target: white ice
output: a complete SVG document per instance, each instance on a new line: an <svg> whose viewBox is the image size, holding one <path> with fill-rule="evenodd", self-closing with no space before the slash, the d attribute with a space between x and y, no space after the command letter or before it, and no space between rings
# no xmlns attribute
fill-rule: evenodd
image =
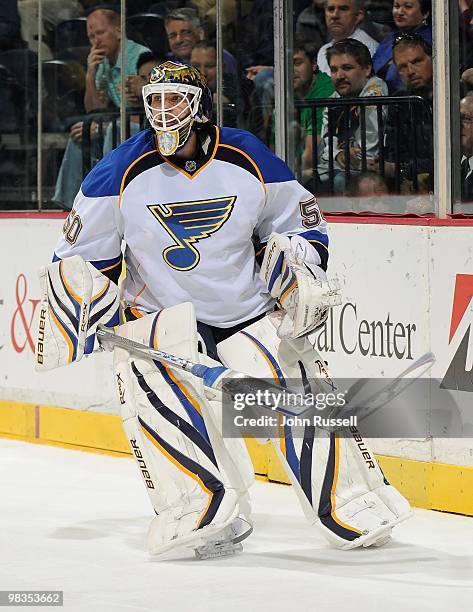
<svg viewBox="0 0 473 612"><path fill-rule="evenodd" d="M471 610L473 598L473 518L417 509L414 518L396 528L394 540L383 548L339 551L330 548L315 530L308 527L290 487L257 481L252 490L255 532L244 544L244 553L223 559L199 561L190 556L165 561L148 557L144 538L151 516L151 507L133 460L0 439L0 555L0 590L63 590L65 611L157 611L161 612L236 611L346 611L381 612Z"/></svg>

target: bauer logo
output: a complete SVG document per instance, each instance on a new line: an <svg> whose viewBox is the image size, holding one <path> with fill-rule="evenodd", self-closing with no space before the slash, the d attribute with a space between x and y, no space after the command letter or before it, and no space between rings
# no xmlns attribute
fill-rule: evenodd
<svg viewBox="0 0 473 612"><path fill-rule="evenodd" d="M456 279L451 312L449 338L448 343L453 356L440 387L446 389L473 392L473 379L472 375L473 365L473 340L471 330L473 315L472 301L473 295L473 275L463 274L457 274Z"/></svg>
<svg viewBox="0 0 473 612"><path fill-rule="evenodd" d="M131 447L141 472L147 488L151 489L155 489L155 487L149 471L146 464L141 451L137 442L135 439L130 439Z"/></svg>
<svg viewBox="0 0 473 612"><path fill-rule="evenodd" d="M353 434L353 438L357 445L358 449L364 460L366 464L369 469L375 469L376 467L375 463L370 453L367 448L365 443L361 435L358 430L355 426L350 426L349 429L352 434Z"/></svg>
<svg viewBox="0 0 473 612"><path fill-rule="evenodd" d="M37 363L42 365L44 361L44 341L46 321L46 308L42 307L40 311L39 325L38 334L38 339L36 347L37 347L36 353Z"/></svg>

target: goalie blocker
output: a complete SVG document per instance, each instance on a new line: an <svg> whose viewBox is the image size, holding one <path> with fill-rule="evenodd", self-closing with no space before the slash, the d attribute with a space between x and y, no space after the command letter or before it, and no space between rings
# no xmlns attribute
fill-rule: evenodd
<svg viewBox="0 0 473 612"><path fill-rule="evenodd" d="M37 371L54 369L81 359L84 354L89 354L94 350L95 334L98 324L103 324L110 327L119 324L119 302L117 286L80 256L74 256L51 264L41 269L39 274L42 298L39 310L39 316L37 340L35 347L35 367Z"/></svg>

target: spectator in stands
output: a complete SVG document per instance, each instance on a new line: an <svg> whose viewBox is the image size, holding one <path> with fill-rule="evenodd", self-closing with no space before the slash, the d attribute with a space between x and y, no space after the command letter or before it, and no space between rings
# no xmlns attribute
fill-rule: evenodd
<svg viewBox="0 0 473 612"><path fill-rule="evenodd" d="M365 106L365 143L366 149L363 154L363 149L360 117L362 113L359 106L336 106L331 112L326 108L324 112L321 140L322 150L319 160L319 174L323 190L330 191L330 149L332 145L333 155L334 191L338 193L343 192L348 178L365 170L363 166L379 154L379 131L377 107L373 106ZM336 91L332 94L331 98L344 98L382 96L387 94L387 85L372 73L372 62L369 49L362 42L350 38L337 42L328 49L327 56L331 72L331 77Z"/></svg>
<svg viewBox="0 0 473 612"><path fill-rule="evenodd" d="M259 80L264 81L269 80L273 85L274 47L274 23L273 0L253 0L249 2L242 2L242 6L247 5L249 9L247 13L238 23L239 58L249 80L254 81L256 89L261 88ZM295 15L307 7L309 0L293 0L293 8Z"/></svg>
<svg viewBox="0 0 473 612"><path fill-rule="evenodd" d="M402 87L402 80L393 61L393 45L396 39L404 33L417 35L432 45L431 10L431 0L394 0L392 11L395 24L397 29L386 36L386 37L380 44L373 58L373 65L376 75L385 80L391 93Z"/></svg>
<svg viewBox="0 0 473 612"><path fill-rule="evenodd" d="M423 38L416 34L404 34L397 37L393 46L393 56L394 62L402 80L403 87L397 91L398 96L401 93L416 94L432 102L433 92L433 79L432 46Z"/></svg>
<svg viewBox="0 0 473 612"><path fill-rule="evenodd" d="M392 16L392 4L393 0L365 0L365 5L366 15L365 19L361 22L360 27L373 38L379 42L383 40L389 32L391 32L394 28L394 22Z"/></svg>
<svg viewBox="0 0 473 612"><path fill-rule="evenodd" d="M150 74L153 68L159 65L165 61L164 58L158 58L155 54L150 51L142 53L138 58L136 66L137 74L131 75L127 75L125 79L125 90L127 102L127 107L134 108L143 107L142 88L143 86L148 83Z"/></svg>
<svg viewBox="0 0 473 612"><path fill-rule="evenodd" d="M196 43L204 38L204 31L197 13L194 9L185 7L169 12L165 18L165 27L169 45L171 51L168 55L168 60L189 63L192 51ZM224 49L223 52L224 68L225 72L237 74L237 64L235 59L229 52Z"/></svg>
<svg viewBox="0 0 473 612"><path fill-rule="evenodd" d="M458 0L459 10L459 44L461 77L460 90L462 96L473 90L473 0Z"/></svg>
<svg viewBox="0 0 473 612"><path fill-rule="evenodd" d="M458 0L459 10L459 36L460 68L461 72L460 91L461 95L464 96L473 90L473 0Z"/></svg>
<svg viewBox="0 0 473 612"><path fill-rule="evenodd" d="M134 135L140 130L144 117L144 113L142 93L142 87L149 82L149 79L152 69L165 61L163 58L159 58L152 52L146 51L139 56L136 66L137 74L127 75L125 81L125 91L127 108L134 109L136 113L130 116L130 135ZM119 127L110 123L107 127L103 147L103 155L105 155L113 149L113 129Z"/></svg>
<svg viewBox="0 0 473 612"><path fill-rule="evenodd" d="M464 31L467 35L469 41L473 40L473 9L471 0L458 0L460 29Z"/></svg>
<svg viewBox="0 0 473 612"><path fill-rule="evenodd" d="M170 49L168 57L172 61L176 61L189 62L192 50L197 42L203 39L204 33L199 16L193 9L186 8L182 8L169 12L165 19L165 27Z"/></svg>
<svg viewBox="0 0 473 612"><path fill-rule="evenodd" d="M272 123L274 104L274 27L273 4L272 0L254 0L251 4L249 12L238 24L239 46L239 59L246 76L246 88L250 96L249 129L269 145L268 137Z"/></svg>
<svg viewBox="0 0 473 612"><path fill-rule="evenodd" d="M389 192L388 187L384 178L378 174L371 172L368 172L353 176L350 181L349 186L345 195L351 199L351 210L358 213L365 212L379 213L380 214L393 212L391 199L389 197Z"/></svg>
<svg viewBox="0 0 473 612"><path fill-rule="evenodd" d="M466 80L462 74L462 81L468 80L469 89L471 89L471 82L473 79L473 70L471 67L473 64L473 4L472 0L458 0L459 18L459 59L461 72L467 72L467 78Z"/></svg>
<svg viewBox="0 0 473 612"><path fill-rule="evenodd" d="M274 63L274 31L273 0L254 0L248 13L241 21L239 25L239 32L240 40L239 51L241 64L247 73L247 78L254 80L259 73L265 70L272 70Z"/></svg>
<svg viewBox="0 0 473 612"><path fill-rule="evenodd" d="M240 75L225 72L225 64L224 66L223 81L222 85L223 119L224 124L231 127L236 127L244 121L245 102ZM209 87L214 97L214 114L216 110L217 88L217 53L215 44L207 41L199 41L194 48L191 55L191 64L198 68L205 76Z"/></svg>
<svg viewBox="0 0 473 612"><path fill-rule="evenodd" d="M465 95L471 91L473 91L473 68L468 68L461 73L460 87L460 91L461 95Z"/></svg>
<svg viewBox="0 0 473 612"><path fill-rule="evenodd" d="M319 49L327 40L327 30L325 20L325 0L312 0L311 4L298 15L296 25L296 33L301 39L311 40Z"/></svg>
<svg viewBox="0 0 473 612"><path fill-rule="evenodd" d="M209 41L201 40L196 43L191 54L190 63L200 71L205 76L209 88L213 95L214 101L214 112L216 108L217 86L217 53L215 44ZM238 76L224 72L223 77L222 99L224 106L224 124L231 127L237 125L237 119L242 113L244 108L244 104L241 85Z"/></svg>
<svg viewBox="0 0 473 612"><path fill-rule="evenodd" d="M461 137L461 147L462 151L461 166L461 196L462 202L473 202L473 93L470 93L461 100L460 105Z"/></svg>
<svg viewBox="0 0 473 612"><path fill-rule="evenodd" d="M198 69L205 77L209 88L214 95L217 90L217 54L215 45L205 40L200 40L195 45L192 51L190 59L190 64Z"/></svg>
<svg viewBox="0 0 473 612"><path fill-rule="evenodd" d="M22 36L30 49L37 51L40 43L43 59L50 59L54 56L49 45L52 39L55 27L63 21L76 18L82 16L84 12L84 8L82 4L79 0L42 0L42 16L41 31L38 30L39 22L39 0L18 0L18 7L21 19L21 26Z"/></svg>
<svg viewBox="0 0 473 612"><path fill-rule="evenodd" d="M413 104L412 113L407 112L408 106L393 107L389 108L385 134L385 176L389 178L400 178L401 193L426 192L433 190L433 162L434 158L432 113L433 81L432 47L421 37L415 34L404 34L395 41L393 51L394 62L403 82L404 87L396 92L396 96L416 95L425 99L426 105ZM367 169L378 172L378 160L369 160Z"/></svg>
<svg viewBox="0 0 473 612"><path fill-rule="evenodd" d="M201 21L208 33L216 31L216 0L193 0L192 4L197 7ZM235 22L238 14L237 1L235 0L222 0L221 4L222 6L221 14L222 20L222 27L225 28Z"/></svg>
<svg viewBox="0 0 473 612"><path fill-rule="evenodd" d="M106 108L112 105L118 108L120 104L121 60L120 52L121 46L120 17L119 13L110 9L97 9L88 14L87 21L87 31L91 47L87 62L86 85L84 104L87 112ZM125 42L125 74L136 74L137 60L142 53L149 51L147 48L127 38Z"/></svg>
<svg viewBox="0 0 473 612"><path fill-rule="evenodd" d="M325 16L328 32L332 39L320 48L317 58L317 63L320 70L330 75L330 70L327 55L327 50L336 42L349 38L362 42L369 49L370 55L374 55L379 43L361 29L359 25L365 17L364 0L326 0L325 9Z"/></svg>
<svg viewBox="0 0 473 612"><path fill-rule="evenodd" d="M84 105L87 112L105 110L109 108L116 109L120 108L121 60L120 50L121 46L120 17L119 13L110 9L95 9L90 12L87 18L87 30L91 48L87 61L86 85L84 100ZM56 184L56 188L53 200L59 203L66 208L71 208L73 200L78 192L82 178L82 155L81 146L83 131L83 122L79 122L72 125L70 129L70 137L59 172ZM147 48L127 38L125 42L125 71L126 75L138 73L136 67L139 56L145 52L150 52ZM102 150L97 154L102 157Z"/></svg>
<svg viewBox="0 0 473 612"><path fill-rule="evenodd" d="M317 54L317 47L311 42L297 38L294 45L293 62L294 91L296 100L307 101L330 97L334 92L334 86L330 77L318 69L316 58ZM311 168L314 145L318 146L322 129L323 107L316 108L316 125L314 130L312 118L312 109L308 107L302 109L300 116L300 126L304 142L302 150L302 171ZM315 134L315 143L312 142Z"/></svg>
<svg viewBox="0 0 473 612"><path fill-rule="evenodd" d="M5 50L17 48L24 46L20 31L20 18L18 13L17 0L2 0L0 3L0 50Z"/></svg>

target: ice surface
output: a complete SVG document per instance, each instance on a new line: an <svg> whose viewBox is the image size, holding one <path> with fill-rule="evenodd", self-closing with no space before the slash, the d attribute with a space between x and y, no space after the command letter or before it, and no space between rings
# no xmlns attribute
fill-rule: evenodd
<svg viewBox="0 0 473 612"><path fill-rule="evenodd" d="M473 600L473 518L416 509L414 518L396 528L393 541L383 548L342 551L331 549L317 531L307 525L290 487L257 481L252 490L255 531L243 544L244 553L221 559L197 561L192 554L165 560L150 558L146 552L145 537L152 510L133 460L0 439L0 552L0 590L64 590L64 611L143 611L174 612L223 611L265 612L270 611L380 611L384 612L469 610Z"/></svg>

